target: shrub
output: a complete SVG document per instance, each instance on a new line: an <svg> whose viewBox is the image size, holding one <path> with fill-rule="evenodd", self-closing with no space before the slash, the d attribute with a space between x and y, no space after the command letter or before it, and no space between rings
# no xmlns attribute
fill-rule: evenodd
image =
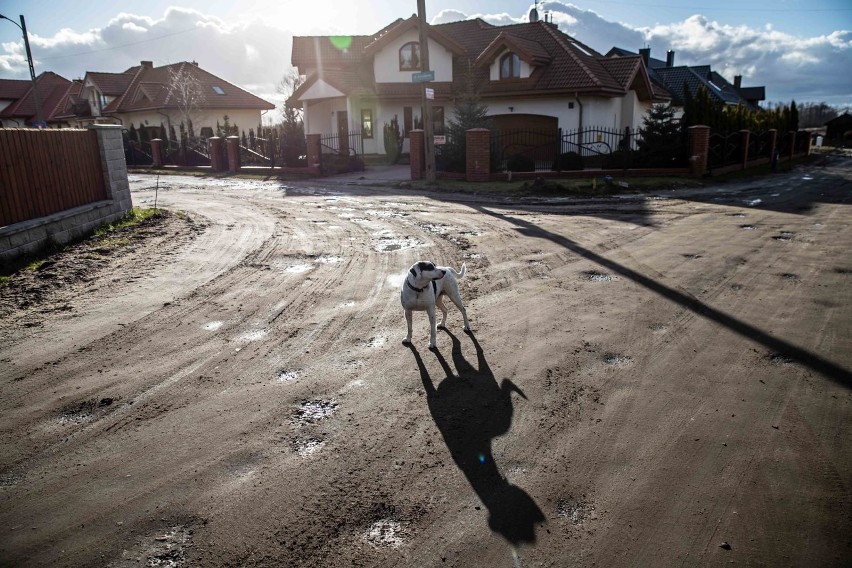
<svg viewBox="0 0 852 568"><path fill-rule="evenodd" d="M535 172L535 160L532 158L523 154L514 154L516 155L509 156L506 163L506 167L508 171L517 172Z"/></svg>
<svg viewBox="0 0 852 568"><path fill-rule="evenodd" d="M560 154L557 158L552 169L556 171L563 171L580 170L584 169L583 158L576 152L569 152Z"/></svg>

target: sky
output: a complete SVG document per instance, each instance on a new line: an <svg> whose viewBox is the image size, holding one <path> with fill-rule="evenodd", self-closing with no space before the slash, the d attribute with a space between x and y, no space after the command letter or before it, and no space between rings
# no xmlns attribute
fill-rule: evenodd
<svg viewBox="0 0 852 568"><path fill-rule="evenodd" d="M292 35L370 35L400 17L406 18L417 12L417 0L268 0L149 0L125 4L111 0L0 0L0 14L14 21L0 20L0 79L30 79L18 16L24 14L37 74L50 70L69 79L82 78L87 71L120 72L149 59L157 66L184 61L197 61L202 68L279 106L284 98L275 87L289 69ZM675 51L675 65L709 65L732 82L735 75L743 75L743 86L765 86L768 103L823 102L852 111L852 4L847 0L694 0L573 1L539 1L539 13L549 12L559 29L603 54L615 46L633 51L650 46L652 57L665 60L666 50ZM525 22L533 2L513 0L425 0L427 19L434 24L478 17L497 26Z"/></svg>

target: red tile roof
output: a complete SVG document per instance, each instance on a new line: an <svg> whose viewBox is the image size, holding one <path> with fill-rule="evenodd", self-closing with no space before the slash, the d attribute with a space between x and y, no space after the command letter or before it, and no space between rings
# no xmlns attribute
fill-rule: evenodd
<svg viewBox="0 0 852 568"><path fill-rule="evenodd" d="M661 94L654 90L639 57L609 59L572 37L562 32L554 24L543 21L496 27L479 19L430 26L430 35L446 46L452 46L454 83L449 84L450 94L463 91L470 72L483 97L528 93L543 95L582 94L611 97L622 96L634 88L642 100L656 99ZM336 79L335 86L347 95L363 90L380 95L401 94L413 90L412 85L374 84L372 77L372 56L389 41L416 26L416 18L396 21L372 36L355 36L346 50L337 49L329 36L294 37L292 63L303 71L310 69L322 69L326 77ZM495 81L490 80L490 63L505 49L511 49L535 68L529 78ZM370 79L366 79L363 72L344 76L341 71L360 68L369 70ZM308 85L293 94L290 100L296 103ZM436 82L436 98L446 88Z"/></svg>
<svg viewBox="0 0 852 568"><path fill-rule="evenodd" d="M72 84L70 81L52 72L43 72L37 78L36 86L40 96L43 119L48 122L54 120L57 110ZM34 92L28 81L28 90L14 102L0 112L0 118L13 118L33 122L37 120L36 103Z"/></svg>
<svg viewBox="0 0 852 568"><path fill-rule="evenodd" d="M234 108L268 110L275 109L274 105L204 70L194 63L184 62L154 68L148 61L139 66L132 68L122 74L112 74L131 78L119 96L102 111L106 114L158 109L179 108L178 100L170 87L172 74L186 74L196 80L204 96L203 108ZM98 74L88 73L87 78L94 74L96 80L107 74ZM117 84L119 79L113 78Z"/></svg>

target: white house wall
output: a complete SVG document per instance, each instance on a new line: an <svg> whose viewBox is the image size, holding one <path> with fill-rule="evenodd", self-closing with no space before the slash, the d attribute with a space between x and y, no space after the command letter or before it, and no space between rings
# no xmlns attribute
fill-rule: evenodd
<svg viewBox="0 0 852 568"><path fill-rule="evenodd" d="M383 83L411 83L411 76L415 71L399 71L399 49L408 42L419 42L419 35L416 30L410 30L391 42L374 56L374 74L376 82ZM435 81L442 82L449 82L453 80L452 73L452 53L431 38L428 40L429 52L429 61L431 69L435 72Z"/></svg>
<svg viewBox="0 0 852 568"><path fill-rule="evenodd" d="M221 126L224 122L224 116L228 114L230 126L239 126L241 134L244 130L248 134L249 129L256 129L261 120L261 114L259 110L245 109L207 109L193 115L192 119L194 132L198 135L202 127L211 127L215 135L217 120ZM141 126L158 127L162 123L168 130L170 118L176 134L180 136L180 124L184 119L178 111L167 111L162 114L152 111L140 111L142 112L124 113L116 116L125 128L129 128L131 124L137 128Z"/></svg>

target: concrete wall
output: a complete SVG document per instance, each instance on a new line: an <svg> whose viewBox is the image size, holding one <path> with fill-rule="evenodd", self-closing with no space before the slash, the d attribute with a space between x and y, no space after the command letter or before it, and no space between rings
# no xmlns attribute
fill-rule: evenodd
<svg viewBox="0 0 852 568"><path fill-rule="evenodd" d="M89 127L97 132L104 181L107 187L107 200L89 204L44 217L0 228L0 263L8 262L22 256L36 252L51 242L63 244L90 233L103 224L113 222L123 217L132 209L132 204L123 149L122 128L116 125L94 125Z"/></svg>

